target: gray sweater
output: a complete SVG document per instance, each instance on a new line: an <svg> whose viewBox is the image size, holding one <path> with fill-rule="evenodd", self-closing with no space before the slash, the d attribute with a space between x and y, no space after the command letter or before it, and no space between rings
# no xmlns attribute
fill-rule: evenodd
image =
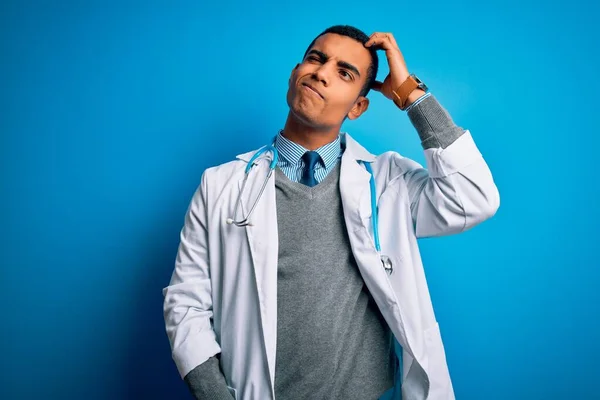
<svg viewBox="0 0 600 400"><path fill-rule="evenodd" d="M351 337L340 335L344 328L329 324L329 331L318 325L319 313L315 312L311 323L301 328L305 335L317 335L324 352L321 358L314 351L299 357L294 356L293 346L286 346L289 336L285 333L290 331L297 316L284 310L298 310L299 315L308 315L310 308L335 314L333 310L341 310L329 303L316 301L315 294L322 287L321 295L316 298L324 299L331 298L330 288L319 284L318 279L312 279L311 296L289 296L294 292L294 283L284 271L290 268L284 268L278 276L278 339L275 383L277 399L302 398L312 386L317 394L309 398L351 398L362 390L351 383L342 382L354 373L369 373L369 363L383 362L383 353L388 354L382 343L387 342L388 334L382 321L366 289L357 296L355 306L364 308L365 314L361 321L376 321L367 324L370 331L370 346L375 345L378 350L377 356L349 361L348 356L361 354L361 341ZM465 132L455 124L448 113L432 94L408 110L408 115L420 138L424 149L436 147L446 148ZM226 386L217 355L188 373L184 379L193 396L197 399L214 400L231 400L232 396ZM282 223L279 218L291 217L279 204L285 196L284 191L293 189L297 184L288 180L291 185L282 185L284 174L279 170L276 176L278 213L278 225ZM376 376L377 382L370 386L371 394L387 387L386 377L390 370L385 369ZM319 365L321 371L334 368L335 372L329 375L310 377L310 372L305 369L306 365ZM305 189L321 191L327 182L338 179L340 169L336 168L317 187ZM346 322L345 328L354 323L354 332L361 332L358 321L348 321L347 317L336 320ZM346 239L337 237L334 243L328 242L339 251ZM348 291L356 293L357 282L349 279ZM346 272L352 271L354 261L350 257L345 264ZM316 242L326 240L325 235L315 233ZM297 247L297 249L311 249L304 253L313 253L312 247ZM341 264L334 259L322 265ZM303 375L294 376L293 371L303 371ZM292 230L282 235L298 235ZM362 366L353 370L352 363ZM290 250L281 240L279 245ZM329 387L325 381L327 377L331 380ZM279 257L287 257L286 250ZM310 330L316 324L320 329ZM287 260L288 267L295 263ZM301 251L298 260L305 256ZM286 287L287 297L281 287ZM333 211L329 217L336 218ZM340 276L330 276L335 280ZM338 317L346 315L342 312Z"/></svg>
<svg viewBox="0 0 600 400"><path fill-rule="evenodd" d="M392 334L364 282L353 257L345 224L339 188L339 163L321 183L312 188L289 180L278 168L275 180L279 239L277 313L277 336L275 390L276 400L313 399L376 400L394 384L395 358Z"/></svg>

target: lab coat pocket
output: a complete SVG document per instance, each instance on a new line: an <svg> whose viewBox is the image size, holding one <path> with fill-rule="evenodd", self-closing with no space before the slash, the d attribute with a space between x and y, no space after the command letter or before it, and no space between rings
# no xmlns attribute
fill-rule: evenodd
<svg viewBox="0 0 600 400"><path fill-rule="evenodd" d="M237 392L237 390L235 388L228 386L227 387L230 393L233 397L236 400L238 399Z"/></svg>
<svg viewBox="0 0 600 400"><path fill-rule="evenodd" d="M434 325L424 331L424 339L427 352L428 363L426 370L430 383L429 398L436 399L450 400L454 398L453 390L448 368L444 349L440 331L439 325L436 321Z"/></svg>

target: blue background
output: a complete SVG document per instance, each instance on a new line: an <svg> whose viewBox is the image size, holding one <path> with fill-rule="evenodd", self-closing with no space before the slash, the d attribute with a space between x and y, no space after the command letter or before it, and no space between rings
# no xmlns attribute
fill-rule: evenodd
<svg viewBox="0 0 600 400"><path fill-rule="evenodd" d="M3 2L0 8L0 117L2 333L0 399L61 399L190 398L172 360L163 321L161 289L168 284L186 208L203 170L265 143L283 126L287 112L285 97L289 73L315 35L332 24L353 24L366 32L387 31L394 33L410 70L420 76L460 126L470 129L492 171L501 194L501 206L493 219L461 235L421 240L424 261L458 399L598 399L597 381L600 377L600 301L597 226L600 221L597 178L599 61L598 7L586 2L471 1L452 2L352 1L253 5L248 2L184 2L122 1L120 5L103 2ZM343 127L375 154L391 149L424 163L418 137L407 116L378 93L372 93L369 112ZM380 80L388 73L383 53Z"/></svg>

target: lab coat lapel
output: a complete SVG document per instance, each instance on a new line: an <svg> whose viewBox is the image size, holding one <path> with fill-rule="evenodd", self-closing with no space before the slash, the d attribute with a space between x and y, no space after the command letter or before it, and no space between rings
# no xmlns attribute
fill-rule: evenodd
<svg viewBox="0 0 600 400"><path fill-rule="evenodd" d="M363 279L380 310L402 347L412 356L412 350L407 338L406 330L400 314L398 300L389 282L388 276L381 263L379 253L376 249L373 237L370 180L371 175L360 161L372 162L376 159L359 144L346 134L344 140L346 149L342 158L340 177L340 190L346 224L352 250Z"/></svg>
<svg viewBox="0 0 600 400"><path fill-rule="evenodd" d="M364 200L365 194L369 196L370 185L369 187L370 175L368 172L353 156L349 151L346 151L342 157L341 161L340 178L340 191L344 212L347 222L351 222L348 226L349 230L354 230L359 226L363 226L362 218L367 218L370 212L364 208L369 205Z"/></svg>
<svg viewBox="0 0 600 400"><path fill-rule="evenodd" d="M370 197L368 198L369 202L367 205L363 201L365 193L370 196L370 189L369 183L371 175L360 162L362 161L369 162L375 161L375 157L367 151L355 141L347 134L342 134L341 140L344 151L341 161L340 178L340 188L345 214L351 213L351 217L361 217L361 210L363 210L363 217L367 217L364 212L370 213ZM364 209L365 204L368 208L368 210Z"/></svg>
<svg viewBox="0 0 600 400"><path fill-rule="evenodd" d="M270 177L265 189L250 218L251 226L244 227L246 231L256 279L256 287L259 301L262 327L272 390L274 386L275 362L277 323L277 271L278 249L278 236L276 206L275 177L273 173ZM257 199L264 181L270 170L268 158L259 158L249 174L248 181L244 190L242 201L243 216L246 216L250 208ZM239 180L239 186L241 190L243 180Z"/></svg>

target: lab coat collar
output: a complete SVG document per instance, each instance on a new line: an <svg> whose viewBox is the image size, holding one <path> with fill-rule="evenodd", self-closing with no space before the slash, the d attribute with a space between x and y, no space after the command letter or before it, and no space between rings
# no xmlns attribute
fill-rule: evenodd
<svg viewBox="0 0 600 400"><path fill-rule="evenodd" d="M344 148L344 153L346 157L352 158L358 161L372 162L375 161L376 156L369 152L346 132L341 132L340 135L342 147ZM261 149L257 149L241 154L237 155L236 158L246 162L249 162L253 155ZM270 152L266 152L258 158L271 157Z"/></svg>
<svg viewBox="0 0 600 400"><path fill-rule="evenodd" d="M349 157L354 159L357 161L374 162L377 157L368 151L347 133L341 133L341 139L342 145L345 149L345 153L348 153Z"/></svg>

